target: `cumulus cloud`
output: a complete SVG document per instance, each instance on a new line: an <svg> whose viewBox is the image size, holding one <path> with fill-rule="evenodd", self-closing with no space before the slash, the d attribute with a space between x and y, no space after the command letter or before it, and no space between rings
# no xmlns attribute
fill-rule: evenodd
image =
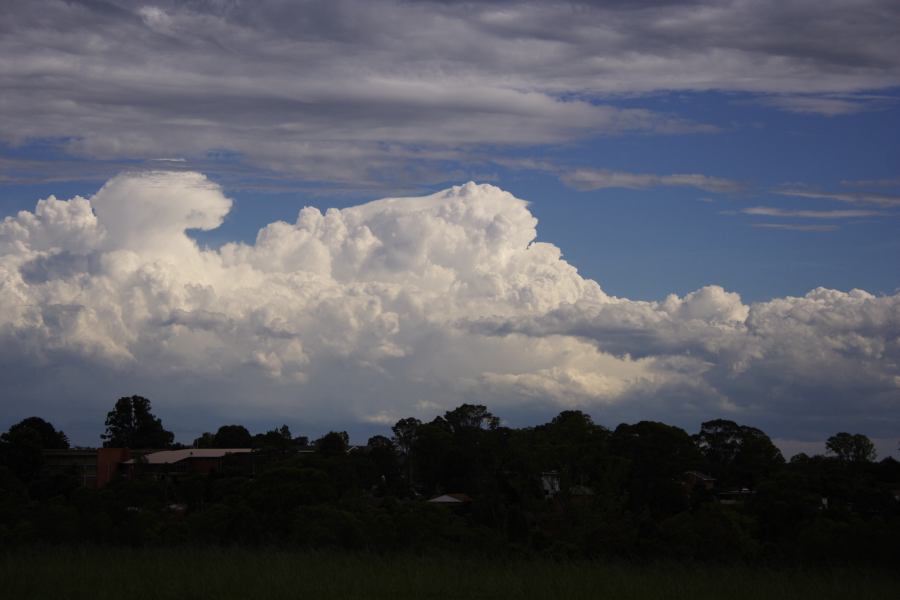
<svg viewBox="0 0 900 600"><path fill-rule="evenodd" d="M423 172L410 177L411 162L438 181L447 163L461 157L460 148L545 144L610 133L703 131L710 129L674 116L631 107L616 100L649 93L709 91L745 92L786 109L841 115L871 104L871 91L900 85L900 10L894 0L822 1L572 2L408 2L400 0L273 0L222 2L70 2L43 0L6 5L0 38L1 138L7 143L50 138L75 155L109 159L184 156L196 159L210 152L235 153L256 165L320 181L375 184L386 179L423 179Z"/></svg>
<svg viewBox="0 0 900 600"><path fill-rule="evenodd" d="M877 297L862 291L813 290L807 295L748 305L736 294L715 285L653 303L611 297L562 258L560 248L537 240L537 223L525 202L493 186L468 184L419 198L389 198L340 210L305 207L294 222L275 222L260 230L254 244L231 243L216 250L199 247L185 231L217 227L231 206L220 188L196 172L125 173L110 180L92 198L46 199L0 224L0 351L6 367L0 375L4 413L14 418L44 406L47 416L106 410L116 395L139 392L152 396L158 409L208 428L225 417L316 422L384 423L410 414L424 417L466 401L484 402L505 416L571 407L601 410L605 418L655 418L676 421L726 415L790 433L827 434L875 414L877 430L896 428L900 398L900 296Z"/></svg>

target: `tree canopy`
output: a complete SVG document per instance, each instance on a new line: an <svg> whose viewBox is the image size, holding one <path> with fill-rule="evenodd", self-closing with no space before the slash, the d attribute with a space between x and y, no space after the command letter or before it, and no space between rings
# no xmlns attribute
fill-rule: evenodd
<svg viewBox="0 0 900 600"><path fill-rule="evenodd" d="M69 448L69 442L67 437L64 432L60 430L56 430L52 424L39 417L29 417L10 427L9 431L1 436L4 441L10 441L23 433L25 429L30 429L37 433L39 440L40 447L43 449L64 449Z"/></svg>
<svg viewBox="0 0 900 600"><path fill-rule="evenodd" d="M867 436L860 434L850 434L846 432L840 432L829 438L826 442L826 448L828 452L834 455L843 462L861 463L866 462L873 462L876 458L876 453L874 445Z"/></svg>
<svg viewBox="0 0 900 600"><path fill-rule="evenodd" d="M146 448L168 448L173 444L174 434L164 429L161 420L152 414L150 400L140 396L121 397L117 402L113 410L109 412L105 423L107 431L100 437L104 440L103 447Z"/></svg>
<svg viewBox="0 0 900 600"><path fill-rule="evenodd" d="M784 463L784 459L780 451L763 431L754 427L736 424L733 420L717 419L702 423L700 432L692 437L704 456L706 464L705 468L724 485L739 487L754 487L759 480Z"/></svg>
<svg viewBox="0 0 900 600"><path fill-rule="evenodd" d="M224 425L219 428L214 437L213 448L248 448L252 446L253 439L247 428L241 425L231 424L233 425Z"/></svg>

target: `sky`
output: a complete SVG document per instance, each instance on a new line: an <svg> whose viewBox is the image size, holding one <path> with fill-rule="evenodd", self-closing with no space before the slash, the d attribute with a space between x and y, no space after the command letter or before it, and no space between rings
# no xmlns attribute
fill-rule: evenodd
<svg viewBox="0 0 900 600"><path fill-rule="evenodd" d="M464 402L485 404L511 426L536 425L567 409L585 410L603 425L657 419L696 432L702 421L723 417L764 429L786 452L823 452L825 438L841 430L871 436L881 456L900 455L900 8L895 0L475 2L370 0L125 2L41 0L4 6L0 37L0 429L34 413L51 421L79 445L97 445L106 413L120 396L142 394L182 443L224 424L241 423L258 432L283 424L312 437L345 428L358 443L408 415L427 420Z"/></svg>

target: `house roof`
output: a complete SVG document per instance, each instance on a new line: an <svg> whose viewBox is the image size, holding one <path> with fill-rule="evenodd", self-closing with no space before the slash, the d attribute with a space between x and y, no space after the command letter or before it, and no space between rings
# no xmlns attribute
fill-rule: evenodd
<svg viewBox="0 0 900 600"><path fill-rule="evenodd" d="M135 464L138 462L149 464L170 464L175 463L192 458L220 458L228 454L236 454L249 453L254 450L247 448L215 449L190 449L160 451L146 454L140 459L132 459L127 461L123 464Z"/></svg>
<svg viewBox="0 0 900 600"><path fill-rule="evenodd" d="M445 494L429 499L427 502L445 504L455 504L471 502L472 498L465 494L459 493L454 493L450 494Z"/></svg>

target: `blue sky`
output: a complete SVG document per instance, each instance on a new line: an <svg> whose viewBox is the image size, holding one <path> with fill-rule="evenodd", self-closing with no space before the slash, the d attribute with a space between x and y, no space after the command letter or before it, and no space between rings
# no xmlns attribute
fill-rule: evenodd
<svg viewBox="0 0 900 600"><path fill-rule="evenodd" d="M490 184L530 203L527 210L537 219L536 240L560 248L559 276L582 291L518 291L521 305L498 304L500 297L462 298L440 334L453 337L460 320L512 319L497 329L536 344L565 339L539 359L463 371L475 384L434 401L394 362L426 341L382 342L394 358L372 358L362 345L339 356L378 373L357 383L401 398L394 404L383 398L364 411L354 399L334 415L321 412L322 401L345 393L329 379L335 356L308 341L318 335L297 324L320 309L279 314L280 322L293 319L308 367L287 384L282 369L259 385L276 397L311 394L302 420L291 410L227 399L214 418L285 419L317 426L343 419L364 429L414 410L429 411L494 394L511 415L548 414L568 404L610 410L610 419L658 418L691 427L725 407L736 417L774 424L778 438L811 444L842 425L863 428L890 451L900 419L896 298L900 284L900 99L900 9L890 1L822 2L418 2L342 2L156 3L35 2L13 8L0 38L3 122L0 126L0 217L7 217L6 257L10 278L0 292L12 300L28 295L44 311L43 326L11 318L0 329L16 345L36 334L24 355L29 368L85 360L104 377L150 381L178 361L155 349L153 370L127 365L181 316L130 322L91 351L72 331L54 334L48 308L69 305L99 319L90 290L112 284L103 270L61 282L28 280L27 261L120 255L120 250L137 251L146 267L168 264L149 250L109 247L110 228L135 226L125 217L104 216L97 206L149 202L143 226L151 229L155 209L138 182L172 192L171 243L197 218L203 227L188 234L225 264L234 242L261 254L256 232L279 220L295 225L302 207L348 209L378 198L422 196L471 181ZM803 301L804 333L845 360L863 346L853 365L872 376L861 384L837 384L804 372L795 385L761 370L749 384L733 373L770 360L791 344L760 334L762 316ZM596 333L604 313L589 308L612 297L674 320L671 293L686 307L709 285L718 289L702 313L708 338L650 351ZM653 379L645 372L619 387L602 386L590 362L647 356L661 364L690 357L694 343L707 346L705 400L660 402L634 382ZM98 240L50 239L61 225L46 215L27 240L15 238L34 219L15 216L48 196L89 198L98 223ZM165 312L247 317L221 283L174 269ZM724 322L770 345L726 366L716 338ZM186 436L200 426L199 411L183 408L188 383L154 387L159 403L182 414ZM10 421L44 390L16 379L11 361L5 374ZM253 342L232 359L239 365L281 361L284 348L270 340ZM518 222L508 241L528 239L529 225L513 203L496 207L496 219ZM331 248L330 277L348 290L376 276L362 272L345 282L340 257ZM813 388L835 397L802 417L784 417L809 401ZM457 282L498 267L439 263L434 268L455 270ZM377 280L423 292L413 268ZM185 291L205 284L219 295L209 305L185 299ZM534 276L530 270L498 274L500 290ZM189 389L221 390L225 381L205 372ZM90 385L77 384L77 402L96 410ZM673 374L658 396L689 394ZM828 332L814 328L841 318L859 329ZM423 236L394 251L437 247L435 238ZM383 219L400 218L391 208L368 226L393 231ZM826 300L805 297L817 287L841 293ZM298 257L287 273L315 272ZM869 408L850 419L850 396ZM419 319L395 307L388 311L403 323ZM558 314L568 305L579 315L561 325ZM204 196L200 172L221 197ZM468 340L482 351L498 338ZM864 290L872 300L851 300L852 289ZM583 291L592 279L605 296ZM801 313L786 311L785 331ZM578 269L578 280L565 279L569 264ZM552 353L570 343L565 360ZM635 339L664 334L642 329Z"/></svg>
<svg viewBox="0 0 900 600"><path fill-rule="evenodd" d="M377 189L338 189L326 182L296 180L271 181L277 174L249 167L233 168L241 157L216 153L172 165L189 169L195 162L236 201L234 210L217 230L195 233L198 240L213 247L234 240L252 241L260 228L275 220L292 221L302 206L343 207L389 195L414 195L472 180L495 184L529 201L540 222L539 238L561 246L568 260L614 295L651 300L716 282L752 301L802 294L817 286L847 290L858 287L880 295L897 292L900 254L900 209L863 206L822 197L800 198L779 194L784 189L804 189L825 194L875 193L900 198L900 105L896 87L879 91L880 102L869 110L847 114L794 113L763 105L758 94L670 93L610 102L624 108L638 107L715 127L716 131L678 134L603 135L522 148L479 149L473 164L454 160L446 165L455 178L418 184L413 180L379 182ZM37 199L53 194L61 198L95 193L106 177L56 181L53 163L73 161L56 140L41 139L2 148L5 159L28 162L54 181L3 184L2 215L32 209ZM743 188L725 193L662 183L640 188L574 189L560 181L559 171L586 168L645 175L702 174L734 181ZM739 211L759 205L789 211L878 210L881 215L840 218L752 216ZM91 169L109 175L121 170L154 167L153 160L102 161ZM797 229L771 228L767 225L801 226ZM94 161L78 156L75 164Z"/></svg>

